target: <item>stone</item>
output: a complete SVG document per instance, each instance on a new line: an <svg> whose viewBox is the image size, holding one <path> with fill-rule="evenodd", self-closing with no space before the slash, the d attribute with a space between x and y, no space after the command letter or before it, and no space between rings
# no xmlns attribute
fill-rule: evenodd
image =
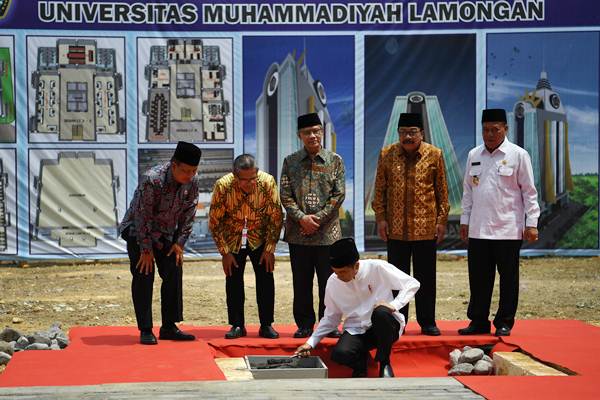
<svg viewBox="0 0 600 400"><path fill-rule="evenodd" d="M30 344L28 338L24 336L22 336L18 338L16 342L18 346L25 347Z"/></svg>
<svg viewBox="0 0 600 400"><path fill-rule="evenodd" d="M55 339L53 339L51 343L50 348L52 350L61 350L60 346L59 345L57 340Z"/></svg>
<svg viewBox="0 0 600 400"><path fill-rule="evenodd" d="M66 348L69 344L69 340L66 336L62 335L63 336L57 336L56 339L59 346L62 349Z"/></svg>
<svg viewBox="0 0 600 400"><path fill-rule="evenodd" d="M6 328L0 332L0 340L7 342L15 341L20 337L23 335L18 331L14 329L10 328Z"/></svg>
<svg viewBox="0 0 600 400"><path fill-rule="evenodd" d="M474 364L473 373L475 375L488 375L492 374L493 368L493 364L489 362L482 359L482 360L477 361L475 365Z"/></svg>
<svg viewBox="0 0 600 400"><path fill-rule="evenodd" d="M30 344L28 340L25 336L21 336L15 343L15 351L23 351Z"/></svg>
<svg viewBox="0 0 600 400"><path fill-rule="evenodd" d="M461 354L461 351L458 349L456 349L449 353L450 366L452 367L456 366L459 362L458 361Z"/></svg>
<svg viewBox="0 0 600 400"><path fill-rule="evenodd" d="M466 363L459 363L448 371L448 375L451 376L459 376L470 375L474 368L472 364Z"/></svg>
<svg viewBox="0 0 600 400"><path fill-rule="evenodd" d="M12 323L16 324L20 324L21 323L25 321L21 318L17 317L13 317L12 322Z"/></svg>
<svg viewBox="0 0 600 400"><path fill-rule="evenodd" d="M462 350L462 352L464 352L471 349L473 348L469 346L464 346Z"/></svg>
<svg viewBox="0 0 600 400"><path fill-rule="evenodd" d="M61 335L65 335L63 331L62 331L60 327L61 327L60 323L59 323L54 322L48 330L40 332L35 333L37 334L46 337L51 340L56 338Z"/></svg>
<svg viewBox="0 0 600 400"><path fill-rule="evenodd" d="M483 358L484 354L483 350L477 348L473 348L468 350L467 350L462 353L459 359L459 363L469 363L473 364Z"/></svg>
<svg viewBox="0 0 600 400"><path fill-rule="evenodd" d="M12 358L11 355L8 354L3 352L0 352L0 365L4 365L8 364L8 363L11 359Z"/></svg>
<svg viewBox="0 0 600 400"><path fill-rule="evenodd" d="M2 341L0 341L0 352L5 353L11 356L14 354L14 345L13 345L10 343Z"/></svg>
<svg viewBox="0 0 600 400"><path fill-rule="evenodd" d="M49 346L45 344L41 343L33 343L26 347L25 350L49 350Z"/></svg>
<svg viewBox="0 0 600 400"><path fill-rule="evenodd" d="M481 359L484 361L486 361L493 364L493 362L492 358L484 354L483 358Z"/></svg>
<svg viewBox="0 0 600 400"><path fill-rule="evenodd" d="M36 334L28 336L27 338L29 342L33 344L36 343L44 344L50 347L51 341L52 340L45 336L36 333Z"/></svg>

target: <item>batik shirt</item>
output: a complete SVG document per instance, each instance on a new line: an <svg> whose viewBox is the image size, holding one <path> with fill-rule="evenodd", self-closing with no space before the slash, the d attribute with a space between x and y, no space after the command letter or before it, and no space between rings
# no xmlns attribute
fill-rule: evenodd
<svg viewBox="0 0 600 400"><path fill-rule="evenodd" d="M345 172L343 159L337 154L322 148L312 160L307 151L303 148L285 158L282 169L280 187L281 201L287 213L285 225L285 233L284 240L291 244L310 245L330 245L341 238L341 230L339 218L339 209L345 199ZM304 216L312 214L320 219L320 229L312 235L306 236L301 233L301 226L299 222Z"/></svg>
<svg viewBox="0 0 600 400"><path fill-rule="evenodd" d="M242 231L246 223L247 230L247 245L252 251L264 244L264 251L274 253L281 231L283 216L276 183L274 178L266 172L258 171L255 190L247 194L240 188L237 180L234 175L230 173L219 179L214 186L209 215L209 228L220 254L239 253L241 246Z"/></svg>
<svg viewBox="0 0 600 400"><path fill-rule="evenodd" d="M172 174L171 162L151 168L141 176L133 198L120 226L120 233L129 228L129 236L136 237L141 250L148 251L152 249L153 245L159 249L163 249L163 241L179 244L183 248L191 232L198 201L199 184L200 180L197 174L189 184L180 184L175 181Z"/></svg>
<svg viewBox="0 0 600 400"><path fill-rule="evenodd" d="M446 225L449 211L448 193L443 156L440 149L427 143L422 142L414 157L410 157L399 142L386 147L381 152L378 163L375 186L375 194L372 207L376 215L377 222L386 221L388 225L388 238L395 240L413 241L422 240L431 240L435 238L437 224Z"/></svg>

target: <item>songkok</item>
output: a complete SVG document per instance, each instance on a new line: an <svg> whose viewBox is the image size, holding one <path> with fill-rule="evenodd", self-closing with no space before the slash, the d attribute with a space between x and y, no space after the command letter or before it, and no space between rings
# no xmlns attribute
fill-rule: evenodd
<svg viewBox="0 0 600 400"><path fill-rule="evenodd" d="M187 142L179 141L175 150L173 158L178 161L185 164L192 166L198 166L201 156L201 151L198 147L193 144Z"/></svg>
<svg viewBox="0 0 600 400"><path fill-rule="evenodd" d="M336 268L340 268L349 266L353 266L359 259L359 254L355 244L354 239L350 238L342 238L334 243L330 248L330 263L331 267Z"/></svg>
<svg viewBox="0 0 600 400"><path fill-rule="evenodd" d="M482 123L489 122L501 122L506 123L507 121L506 117L506 113L504 109L484 109L482 113Z"/></svg>
<svg viewBox="0 0 600 400"><path fill-rule="evenodd" d="M317 125L323 126L322 125L322 123L317 113L308 113L310 114L305 114L298 117L297 122L297 129L298 131L304 128L311 127Z"/></svg>
<svg viewBox="0 0 600 400"><path fill-rule="evenodd" d="M400 116L398 123L398 128L403 127L417 127L421 129L423 128L423 126L421 114L415 113L402 113Z"/></svg>

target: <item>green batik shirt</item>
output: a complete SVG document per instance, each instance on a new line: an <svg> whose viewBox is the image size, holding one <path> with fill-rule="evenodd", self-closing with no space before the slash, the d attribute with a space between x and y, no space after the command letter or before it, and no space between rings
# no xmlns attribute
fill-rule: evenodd
<svg viewBox="0 0 600 400"><path fill-rule="evenodd" d="M345 199L345 172L343 160L338 154L322 148L312 160L304 148L285 158L281 172L280 191L281 202L286 211L285 231L284 240L291 244L306 245L330 245L341 238L341 229L339 219L339 209ZM301 226L299 222L304 216L312 214L320 219L320 229L312 235L306 236L301 233Z"/></svg>

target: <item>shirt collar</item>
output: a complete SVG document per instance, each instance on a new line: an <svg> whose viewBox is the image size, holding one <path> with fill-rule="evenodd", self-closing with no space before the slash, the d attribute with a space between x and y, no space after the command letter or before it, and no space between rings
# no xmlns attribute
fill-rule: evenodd
<svg viewBox="0 0 600 400"><path fill-rule="evenodd" d="M165 176L165 182L168 184L174 183L175 181L172 172L172 164L170 161L167 165Z"/></svg>
<svg viewBox="0 0 600 400"><path fill-rule="evenodd" d="M320 158L324 163L326 160L326 153L323 147L321 147L321 148L317 154L315 155L315 159ZM305 159L310 157L310 155L304 146L302 150L303 151L303 155L302 159Z"/></svg>
<svg viewBox="0 0 600 400"><path fill-rule="evenodd" d="M355 280L359 281L363 279L365 276L365 270L364 265L362 260L359 260L359 268L355 277Z"/></svg>
<svg viewBox="0 0 600 400"><path fill-rule="evenodd" d="M168 186L177 188L186 186L188 185L183 185L177 182L174 178L172 172L172 162L167 163L167 169L165 173L165 184Z"/></svg>
<svg viewBox="0 0 600 400"><path fill-rule="evenodd" d="M504 140L492 153L489 153L484 143L482 146L482 149L481 154L483 154L487 153L491 155L493 155L496 151L500 151L505 154L507 154L508 148L510 142L506 136Z"/></svg>
<svg viewBox="0 0 600 400"><path fill-rule="evenodd" d="M416 152L419 157L421 157L424 155L425 151L425 146L423 140ZM408 156L408 154L404 149L401 144L400 142L399 144L399 155L402 156Z"/></svg>

